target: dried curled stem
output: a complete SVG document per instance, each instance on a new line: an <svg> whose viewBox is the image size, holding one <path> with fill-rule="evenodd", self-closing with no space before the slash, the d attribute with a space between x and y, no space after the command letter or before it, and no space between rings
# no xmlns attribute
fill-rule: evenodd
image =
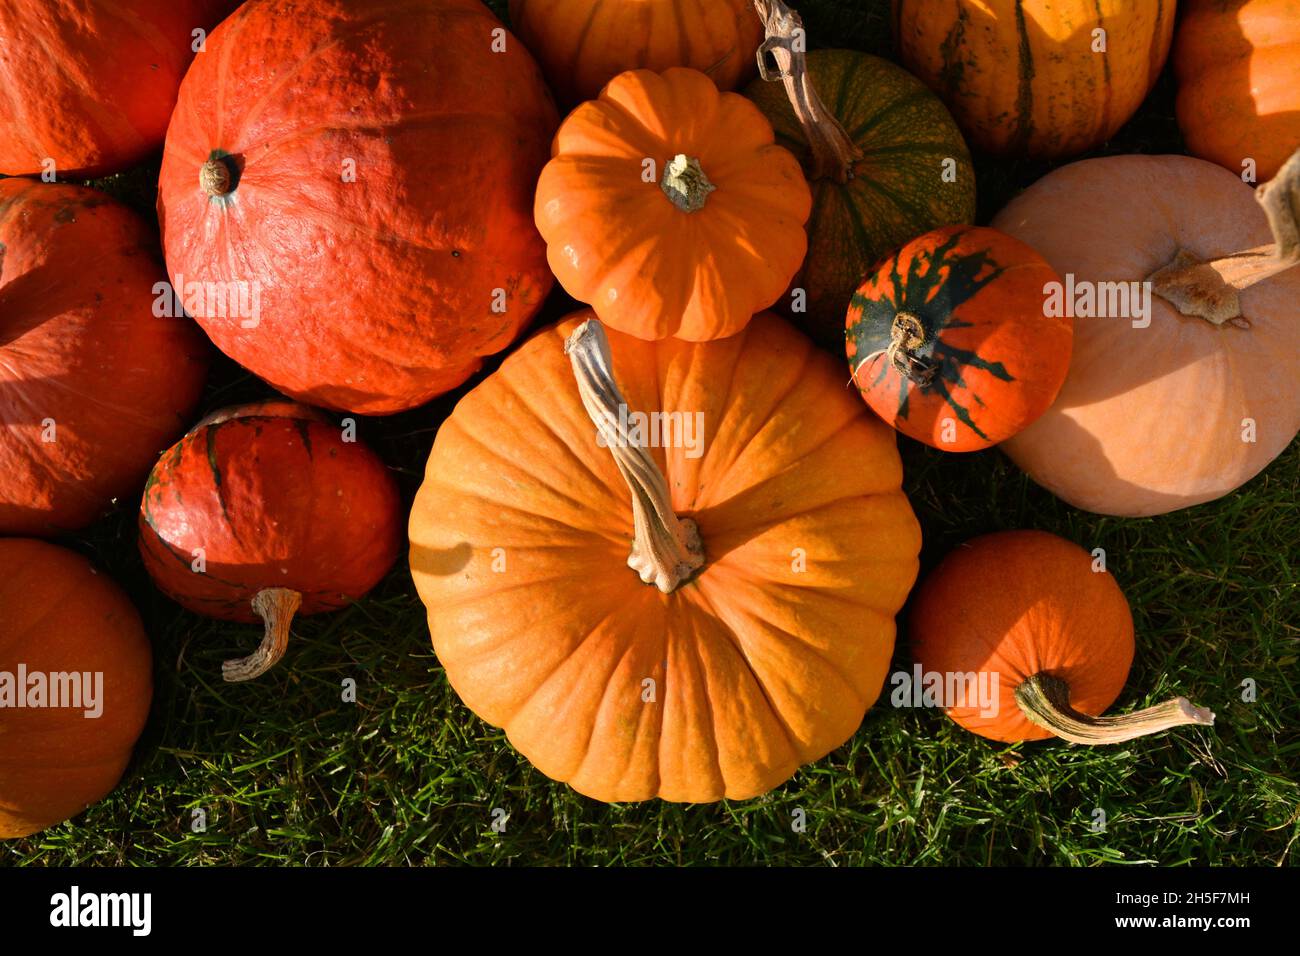
<svg viewBox="0 0 1300 956"><path fill-rule="evenodd" d="M800 16L780 0L754 0L754 6L764 25L766 37L757 54L760 74L764 81L783 81L794 112L802 127L812 153L811 179L831 178L842 184L852 178L854 164L862 158L861 150L854 144L839 121L824 104L811 82L806 65L806 36ZM772 55L778 69L770 70L767 55Z"/></svg>
<svg viewBox="0 0 1300 956"><path fill-rule="evenodd" d="M634 443L627 434L626 416L619 417L619 409L627 405L614 380L608 341L600 322L588 319L570 334L565 345L584 406L632 492L634 538L628 563L646 583L652 583L661 591L668 594L695 574L704 562L703 548L695 521L678 517L672 509L670 492L663 474L646 449Z"/></svg>

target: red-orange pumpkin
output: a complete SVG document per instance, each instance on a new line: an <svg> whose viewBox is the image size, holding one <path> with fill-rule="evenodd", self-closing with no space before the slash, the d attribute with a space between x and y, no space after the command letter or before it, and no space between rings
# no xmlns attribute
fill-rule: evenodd
<svg viewBox="0 0 1300 956"><path fill-rule="evenodd" d="M0 175L36 174L51 169L61 177L94 177L124 170L161 146L182 76L194 55L195 31L206 30L237 5L229 0L8 0L0 6Z"/></svg>
<svg viewBox="0 0 1300 956"><path fill-rule="evenodd" d="M957 226L938 229L919 237L880 264L853 296L847 316L847 352L853 377L865 400L885 421L908 436L946 451L980 450L1016 434L1048 409L1063 383L1069 364L1073 332L1070 318L1045 314L1046 287L1061 278L1031 247L991 228Z"/></svg>
<svg viewBox="0 0 1300 956"><path fill-rule="evenodd" d="M0 538L0 839L30 835L72 817L110 793L120 779L149 713L152 689L152 657L149 643L135 608L119 588L78 554L35 539Z"/></svg>
<svg viewBox="0 0 1300 956"><path fill-rule="evenodd" d="M244 309L224 308L214 295L186 297L187 306L222 351L282 391L311 404L379 415L413 407L464 382L488 355L507 346L539 308L553 281L532 218L532 191L559 117L534 62L513 37L498 51L499 23L479 0L266 0L246 4L215 31L184 81L168 135L160 177L158 207L170 275L203 291L234 287L245 292Z"/></svg>
<svg viewBox="0 0 1300 956"><path fill-rule="evenodd" d="M225 663L226 680L248 680L268 670L283 655L293 613L312 614L336 610L366 594L394 562L400 548L402 515L396 484L380 459L314 410L282 401L225 409L205 419L163 456L149 476L140 511L140 548L146 568L160 589L189 610L221 619L265 623L264 644L249 658Z"/></svg>
<svg viewBox="0 0 1300 956"><path fill-rule="evenodd" d="M48 535L82 527L94 520L116 496L134 496L157 454L182 431L200 395L206 371L208 348L189 318L157 316L155 304L171 305L157 251L157 234L129 210L100 192L75 186L6 178L0 181L0 534Z"/></svg>
<svg viewBox="0 0 1300 956"><path fill-rule="evenodd" d="M913 655L926 681L953 691L944 702L947 715L965 729L994 740L1012 742L1058 737L1085 744L1115 743L1185 724L1212 724L1214 715L1182 698L1119 717L1097 718L1116 700L1124 686L1134 655L1134 628L1128 603L1110 573L1094 565L1094 557L1074 543L1042 531L1006 531L975 538L949 553L917 590L909 610L908 629Z"/></svg>

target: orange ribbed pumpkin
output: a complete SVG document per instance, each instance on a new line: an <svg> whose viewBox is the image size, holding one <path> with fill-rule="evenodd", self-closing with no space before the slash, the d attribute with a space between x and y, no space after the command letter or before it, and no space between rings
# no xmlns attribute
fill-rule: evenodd
<svg viewBox="0 0 1300 956"><path fill-rule="evenodd" d="M1246 158L1255 160L1256 182L1272 178L1300 143L1300 0L1183 0L1183 14L1175 41L1174 64L1180 82L1176 114L1190 153L1221 165L1240 175Z"/></svg>
<svg viewBox="0 0 1300 956"><path fill-rule="evenodd" d="M0 181L0 534L51 535L89 525L119 496L134 496L157 454L182 431L200 396L208 364L208 345L188 317L155 315L158 302L172 306L157 251L157 234L134 213L101 192L76 186L7 178Z"/></svg>
<svg viewBox="0 0 1300 956"><path fill-rule="evenodd" d="M901 468L893 436L846 391L836 363L782 320L763 312L737 336L705 343L647 342L610 330L607 347L590 310L535 335L460 403L438 433L410 519L411 572L428 612L433 645L456 693L544 773L602 801L711 801L760 795L847 740L881 690L893 648L894 618L916 575L920 530L900 486ZM675 414L683 427L638 434L637 413Z"/></svg>
<svg viewBox="0 0 1300 956"><path fill-rule="evenodd" d="M1128 602L1110 574L1095 567L1093 556L1069 541L1042 531L1006 531L978 537L954 549L922 582L909 608L908 630L913 656L925 675L938 675L948 686L965 688L966 697L945 700L947 715L966 730L996 741L1015 742L1059 736L1077 743L1114 743L1188 723L1212 724L1214 715L1181 699L1118 717L1097 719L1121 693L1134 657L1134 629ZM970 698L982 687L993 694L981 701ZM974 675L974 682L960 683L958 676Z"/></svg>
<svg viewBox="0 0 1300 956"><path fill-rule="evenodd" d="M904 65L943 98L972 145L996 154L1047 158L1074 155L1106 142L1135 112L1157 79L1169 52L1173 32L1176 0L894 0L895 44Z"/></svg>
<svg viewBox="0 0 1300 956"><path fill-rule="evenodd" d="M0 175L41 174L52 159L59 177L95 177L124 170L161 147L182 77L194 54L194 31L208 29L237 4L228 0L10 0L0 5L0 100Z"/></svg>
<svg viewBox="0 0 1300 956"><path fill-rule="evenodd" d="M209 294L186 306L221 350L280 390L312 405L383 415L416 406L460 384L525 328L552 284L531 215L533 188L559 117L535 64L520 43L509 37L500 53L493 35L502 26L479 0L266 0L244 5L214 32L182 84L160 172L158 205L169 274L201 290L234 288L246 294L237 311Z"/></svg>
<svg viewBox="0 0 1300 956"><path fill-rule="evenodd" d="M754 74L757 50L764 34L751 0L603 0L594 3L569 0L511 0L509 9L512 26L537 59L558 99L567 106L596 96L607 81L625 70L640 68L661 71L674 66L689 67L706 72L719 88L732 91Z"/></svg>
<svg viewBox="0 0 1300 956"><path fill-rule="evenodd" d="M808 245L803 226L811 210L811 194L795 156L775 143L772 126L753 103L734 93L720 93L707 75L679 67L660 74L642 70L623 73L609 83L597 100L582 104L562 124L536 188L535 214L552 270L567 292L592 308L609 327L647 340L674 336L697 342L732 335L781 296L803 260Z"/></svg>
<svg viewBox="0 0 1300 956"><path fill-rule="evenodd" d="M147 718L152 694L152 658L149 642L135 608L115 583L75 552L33 539L0 538L0 839L27 836L73 817L108 794L118 784ZM32 704L36 673L46 682L45 707L17 706L16 693ZM20 665L27 679L18 686ZM49 706L57 695L62 706Z"/></svg>

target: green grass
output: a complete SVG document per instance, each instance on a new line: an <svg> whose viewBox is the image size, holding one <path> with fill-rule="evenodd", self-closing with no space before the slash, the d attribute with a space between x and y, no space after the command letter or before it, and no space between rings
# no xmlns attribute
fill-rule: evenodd
<svg viewBox="0 0 1300 956"><path fill-rule="evenodd" d="M969 735L936 712L873 708L851 741L763 798L705 806L598 804L544 778L455 698L430 647L422 610L403 562L366 601L338 614L299 621L286 662L253 685L224 685L219 678L221 660L252 649L256 630L207 620L181 611L151 587L135 551L135 502L127 502L88 531L63 542L92 556L126 586L148 622L157 662L154 709L133 763L116 793L80 817L28 839L0 845L0 863L55 864L836 864L1189 864L1281 865L1295 860L1300 827L1299 611L1300 446L1294 445L1261 476L1225 500L1158 518L1120 521L1075 511L1029 481L999 451L948 456L902 438L907 490L924 528L923 573L958 541L999 528L1041 528L1107 552L1109 566L1133 604L1138 636L1137 660L1117 707L1128 709L1182 693L1216 711L1218 723L1111 748L1085 749L1054 742L1002 747ZM363 437L395 468L410 501L436 428L463 390L412 413L363 423ZM804 3L810 35L887 53L885 3L863 16L834 3ZM1139 114L1103 152L1181 152L1167 75ZM1049 167L979 159L982 220ZM203 410L268 393L267 388L223 359L211 378ZM104 184L148 212L156 165ZM538 323L562 316L571 303L557 292ZM359 703L341 703L341 681L357 680ZM191 833L191 812L206 810L207 832ZM1257 681L1258 701L1242 702L1240 683ZM491 830L495 808L508 812L504 833ZM1092 832L1093 811L1108 814L1105 833ZM790 826L797 810L807 819L804 833ZM904 639L894 664L910 666Z"/></svg>

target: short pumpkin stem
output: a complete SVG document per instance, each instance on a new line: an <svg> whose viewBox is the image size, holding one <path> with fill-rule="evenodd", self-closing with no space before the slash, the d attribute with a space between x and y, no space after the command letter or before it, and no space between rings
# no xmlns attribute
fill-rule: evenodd
<svg viewBox="0 0 1300 956"><path fill-rule="evenodd" d="M912 312L898 311L891 325L891 341L887 348L874 351L860 360L853 370L853 377L855 381L859 372L867 363L883 354L899 374L919 386L924 387L932 381L937 370L937 365L916 355L916 351L924 346L928 341L923 322Z"/></svg>
<svg viewBox="0 0 1300 956"><path fill-rule="evenodd" d="M854 164L862 158L862 152L853 142L840 122L826 107L812 84L806 65L806 36L800 16L780 0L754 0L754 6L764 25L766 37L757 54L760 74L766 82L783 81L795 115L802 127L812 153L812 179L830 178L845 184L853 175ZM777 71L769 70L767 59L769 52L776 63Z"/></svg>
<svg viewBox="0 0 1300 956"><path fill-rule="evenodd" d="M244 658L225 661L222 666L223 678L228 682L240 682L255 679L273 667L284 656L290 633L290 626L294 615L302 604L302 594L294 590L285 588L268 588L257 592L252 601L252 607L264 621L265 629L262 642L252 654Z"/></svg>
<svg viewBox="0 0 1300 956"><path fill-rule="evenodd" d="M229 167L220 159L208 159L200 168L199 182L202 189L209 197L220 197L228 194L230 190L231 178Z"/></svg>
<svg viewBox="0 0 1300 956"><path fill-rule="evenodd" d="M703 208L710 193L716 190L705 174L698 159L678 153L666 166L660 185L662 190L678 209L690 213Z"/></svg>
<svg viewBox="0 0 1300 956"><path fill-rule="evenodd" d="M1025 717L1033 723L1068 741L1090 745L1119 743L1184 725L1213 725L1215 716L1210 710L1195 705L1181 697L1132 713L1111 717L1093 717L1075 710L1070 704L1068 683L1043 671L1033 675L1015 689L1014 697Z"/></svg>
<svg viewBox="0 0 1300 956"><path fill-rule="evenodd" d="M1256 189L1255 198L1265 210L1274 242L1204 263L1181 248L1169 263L1148 276L1154 292L1171 303L1183 316L1203 318L1216 325L1230 324L1249 328L1249 321L1241 312L1239 293L1253 285L1300 263L1300 150L1296 150L1274 178Z"/></svg>
<svg viewBox="0 0 1300 956"><path fill-rule="evenodd" d="M608 341L600 322L588 319L570 334L565 345L584 406L632 492L634 538L628 563L646 583L652 583L661 591L668 594L688 579L704 564L703 547L695 521L678 517L672 509L670 493L664 475L648 452L629 438L626 423L629 415L619 416L619 408L626 408L626 402L614 380Z"/></svg>

